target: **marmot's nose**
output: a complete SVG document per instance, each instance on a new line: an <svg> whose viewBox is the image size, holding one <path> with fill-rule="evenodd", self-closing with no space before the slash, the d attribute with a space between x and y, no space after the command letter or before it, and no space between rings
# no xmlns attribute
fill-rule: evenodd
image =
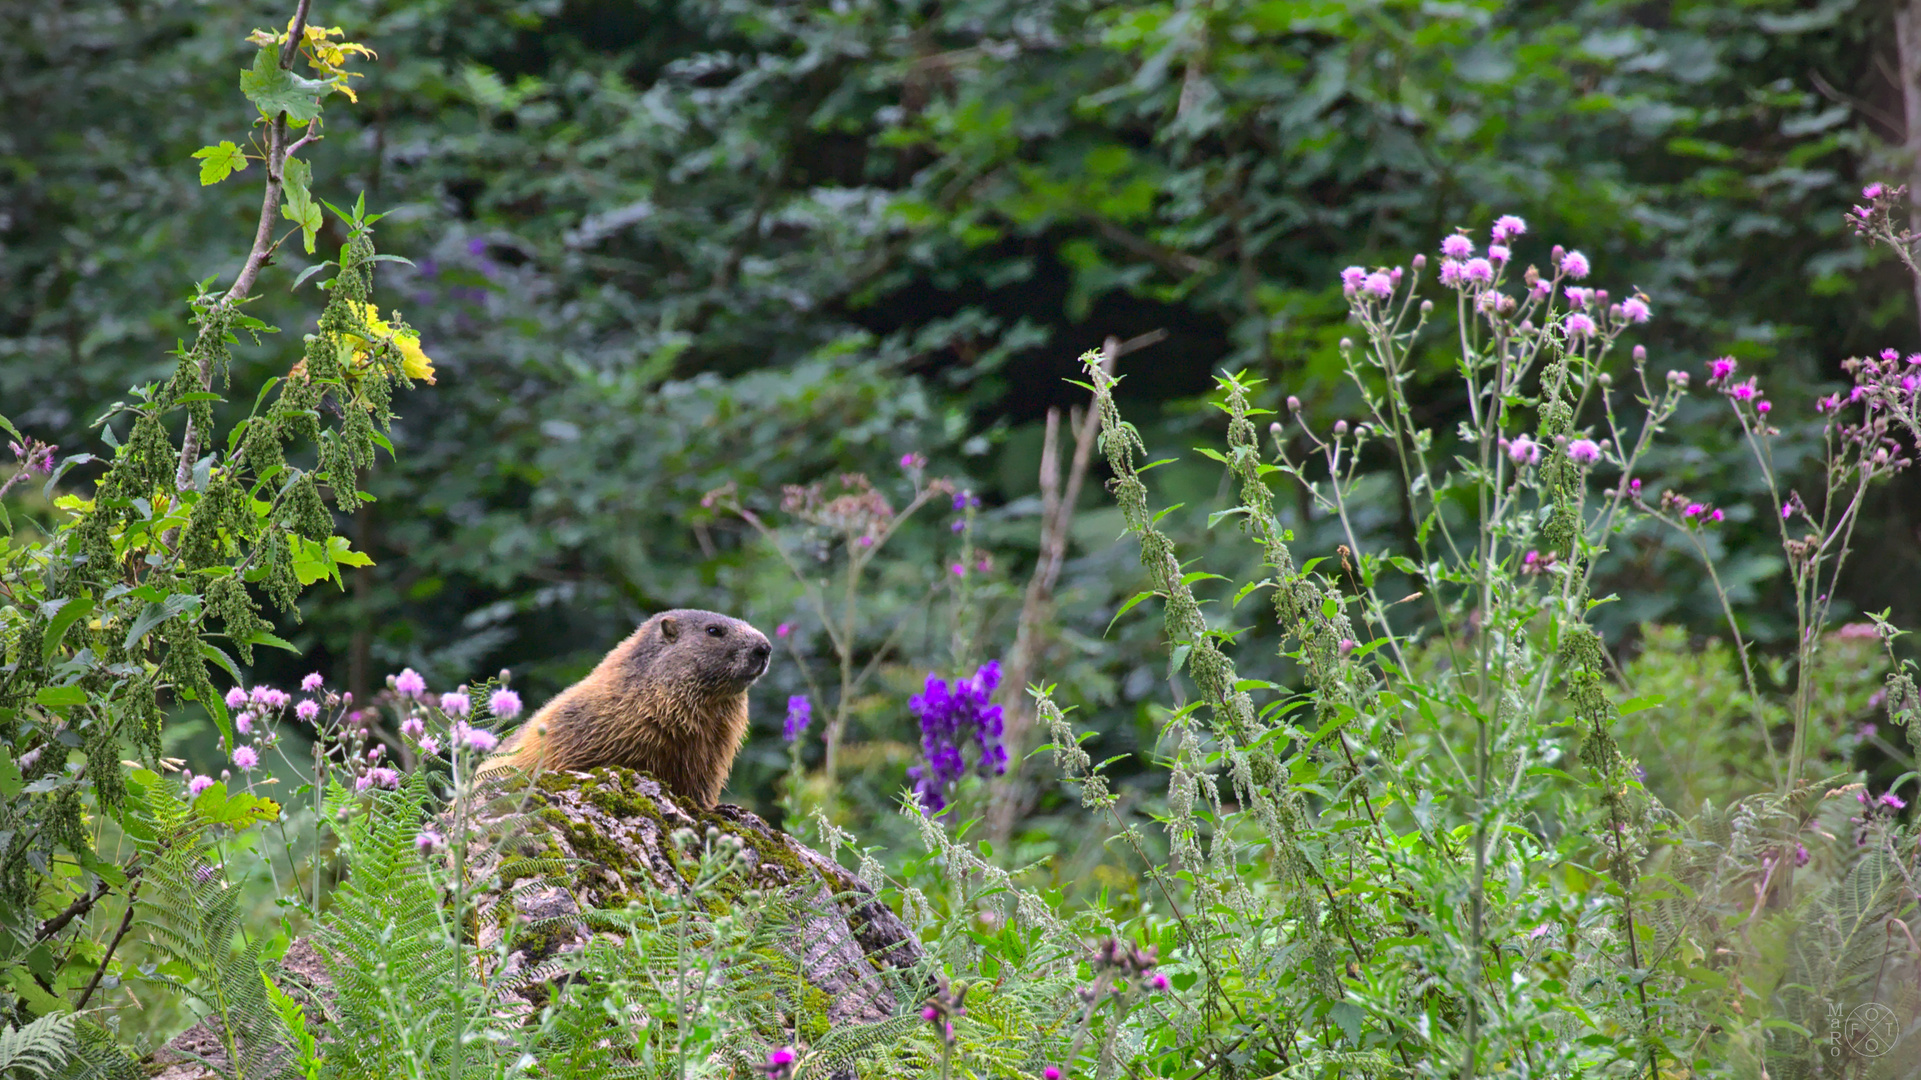
<svg viewBox="0 0 1921 1080"><path fill-rule="evenodd" d="M753 657L764 664L771 656L771 645L763 639L753 645L750 651Z"/></svg>

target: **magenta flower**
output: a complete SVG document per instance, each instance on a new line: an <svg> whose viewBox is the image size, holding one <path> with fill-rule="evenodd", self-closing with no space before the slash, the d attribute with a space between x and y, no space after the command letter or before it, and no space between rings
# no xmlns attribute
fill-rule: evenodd
<svg viewBox="0 0 1921 1080"><path fill-rule="evenodd" d="M1571 307L1579 309L1585 308L1592 299L1594 294L1594 289L1577 286L1570 286L1564 289L1564 293Z"/></svg>
<svg viewBox="0 0 1921 1080"><path fill-rule="evenodd" d="M246 705L248 701L248 694L243 688L236 686L228 690L223 698L228 709L237 709Z"/></svg>
<svg viewBox="0 0 1921 1080"><path fill-rule="evenodd" d="M305 676L299 685L302 691L310 693L316 692L321 689L324 681L320 673L314 672Z"/></svg>
<svg viewBox="0 0 1921 1080"><path fill-rule="evenodd" d="M1563 321L1563 327L1570 336L1591 336L1596 330L1596 325L1591 317L1578 312L1567 315Z"/></svg>
<svg viewBox="0 0 1921 1080"><path fill-rule="evenodd" d="M1535 300L1544 300L1552 294L1553 288L1551 282L1546 279L1539 279L1530 288L1530 297Z"/></svg>
<svg viewBox="0 0 1921 1080"><path fill-rule="evenodd" d="M1737 362L1732 356L1725 356L1709 362L1710 382L1721 381L1731 376L1737 367Z"/></svg>
<svg viewBox="0 0 1921 1080"><path fill-rule="evenodd" d="M1337 650L1341 656L1349 656L1358 646L1358 642L1350 638L1342 638L1337 645Z"/></svg>
<svg viewBox="0 0 1921 1080"><path fill-rule="evenodd" d="M1388 274L1377 271L1368 275L1362 286L1363 291L1377 298L1384 299L1392 295L1394 287L1393 280Z"/></svg>
<svg viewBox="0 0 1921 1080"><path fill-rule="evenodd" d="M253 729L254 715L249 711L242 711L233 717L236 730L242 734L251 734Z"/></svg>
<svg viewBox="0 0 1921 1080"><path fill-rule="evenodd" d="M258 765L259 761L258 754L254 747L247 745L240 745L233 750L232 757L233 764L243 771L250 771Z"/></svg>
<svg viewBox="0 0 1921 1080"><path fill-rule="evenodd" d="M1724 520L1725 516L1723 510L1716 508L1710 513L1709 518L1712 521L1718 523Z"/></svg>
<svg viewBox="0 0 1921 1080"><path fill-rule="evenodd" d="M1803 844L1797 843L1794 859L1796 868L1805 867L1810 862L1810 855L1807 849Z"/></svg>
<svg viewBox="0 0 1921 1080"><path fill-rule="evenodd" d="M498 737L485 729L473 727L462 720L453 726L452 735L456 743L463 743L471 749L482 753L492 751L498 744Z"/></svg>
<svg viewBox="0 0 1921 1080"><path fill-rule="evenodd" d="M1149 984L1150 988L1156 991L1167 991L1170 987L1170 982L1166 975L1157 971L1149 980Z"/></svg>
<svg viewBox="0 0 1921 1080"><path fill-rule="evenodd" d="M1589 261L1583 254L1577 251L1570 251L1565 254L1561 264L1561 270L1573 279L1584 279L1590 271Z"/></svg>
<svg viewBox="0 0 1921 1080"><path fill-rule="evenodd" d="M370 769L367 777L372 783L385 789L392 790L397 789L399 781L399 774L395 769L386 767Z"/></svg>
<svg viewBox="0 0 1921 1080"><path fill-rule="evenodd" d="M1368 275L1366 270L1360 266L1350 266L1341 271L1341 277L1343 284L1344 290L1351 291L1358 290L1365 281Z"/></svg>
<svg viewBox="0 0 1921 1080"><path fill-rule="evenodd" d="M489 699L489 708L492 715L502 719L511 719L516 717L522 712L522 701L517 693L509 689L502 688L493 692Z"/></svg>
<svg viewBox="0 0 1921 1080"><path fill-rule="evenodd" d="M1698 516L1705 512L1706 508L1703 504L1697 502L1690 503L1683 509L1683 516L1691 518Z"/></svg>
<svg viewBox="0 0 1921 1080"><path fill-rule="evenodd" d="M1051 1065L1043 1068L1043 1074L1044 1080L1061 1080L1062 1073L1060 1069Z"/></svg>
<svg viewBox="0 0 1921 1080"><path fill-rule="evenodd" d="M1592 466L1602 458L1602 450L1598 443L1590 439L1583 438L1572 441L1568 446L1568 452L1570 459L1584 466Z"/></svg>
<svg viewBox="0 0 1921 1080"><path fill-rule="evenodd" d="M1866 185L1862 190L1862 198L1872 201L1881 197L1885 190L1884 184L1877 182Z"/></svg>
<svg viewBox="0 0 1921 1080"><path fill-rule="evenodd" d="M1542 453L1540 445L1528 435L1522 433L1510 441L1504 438L1500 440L1500 446L1516 465L1536 464L1540 461Z"/></svg>
<svg viewBox="0 0 1921 1080"><path fill-rule="evenodd" d="M901 457L899 463L901 468L909 471L922 469L927 465L927 459L922 455L915 452L909 452Z"/></svg>
<svg viewBox="0 0 1921 1080"><path fill-rule="evenodd" d="M429 828L423 828L416 838L416 845L420 854L424 856L442 848L445 843L445 837L435 829Z"/></svg>
<svg viewBox="0 0 1921 1080"><path fill-rule="evenodd" d="M1624 300L1621 305L1622 313L1630 321L1638 324L1648 322L1651 314L1649 304L1637 297Z"/></svg>
<svg viewBox="0 0 1921 1080"><path fill-rule="evenodd" d="M793 628L791 623L783 622L777 625L775 633L777 638L786 639L792 632Z"/></svg>
<svg viewBox="0 0 1921 1080"><path fill-rule="evenodd" d="M304 722L313 723L320 713L320 706L317 702L310 700L303 700L296 706L295 711L297 718Z"/></svg>
<svg viewBox="0 0 1921 1080"><path fill-rule="evenodd" d="M1756 409L1758 413L1764 416L1771 411L1771 403L1765 400L1761 400L1756 403Z"/></svg>
<svg viewBox="0 0 1921 1080"><path fill-rule="evenodd" d="M1440 245L1441 252L1449 258L1458 259L1466 259L1474 253L1474 244L1467 236L1457 233L1445 237Z"/></svg>
<svg viewBox="0 0 1921 1080"><path fill-rule="evenodd" d="M418 743L421 754L427 757L433 757L438 755L441 749L438 739L430 735L424 735L419 738Z"/></svg>
<svg viewBox="0 0 1921 1080"><path fill-rule="evenodd" d="M449 716L465 717L471 713L471 700L468 694L463 691L456 691L441 695L439 705L442 712Z"/></svg>
<svg viewBox="0 0 1921 1080"><path fill-rule="evenodd" d="M1474 258L1469 260L1463 265L1462 274L1470 282L1478 284L1490 284L1494 278L1494 272L1492 264L1486 258Z"/></svg>
<svg viewBox="0 0 1921 1080"><path fill-rule="evenodd" d="M1525 221L1520 217L1513 215L1501 215L1495 222L1491 231L1492 238L1499 243L1505 243L1525 233L1527 229Z"/></svg>
<svg viewBox="0 0 1921 1080"><path fill-rule="evenodd" d="M417 716L410 716L401 723L399 730L404 737L417 741L426 731L424 720Z"/></svg>
<svg viewBox="0 0 1921 1080"><path fill-rule="evenodd" d="M214 778L208 775L189 775L187 783L187 787L190 797L198 796L212 786L215 782Z"/></svg>
<svg viewBox="0 0 1921 1080"><path fill-rule="evenodd" d="M424 696L428 690L424 678L411 668L405 668L395 679L393 684L396 691L405 697L418 699Z"/></svg>
<svg viewBox="0 0 1921 1080"><path fill-rule="evenodd" d="M1744 382L1730 387L1727 392L1735 399L1745 401L1755 399L1758 394L1757 377L1751 377Z"/></svg>
<svg viewBox="0 0 1921 1080"><path fill-rule="evenodd" d="M1441 264L1439 271L1438 278L1442 285L1450 287L1459 287L1465 282L1464 265L1456 260L1444 259Z"/></svg>
<svg viewBox="0 0 1921 1080"><path fill-rule="evenodd" d="M1495 263L1504 264L1511 259L1511 251L1507 246L1498 243L1489 245L1488 252L1488 258Z"/></svg>

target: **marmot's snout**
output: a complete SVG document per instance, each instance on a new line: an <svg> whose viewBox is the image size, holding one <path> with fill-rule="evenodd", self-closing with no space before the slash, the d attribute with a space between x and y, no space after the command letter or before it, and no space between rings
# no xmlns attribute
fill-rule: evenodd
<svg viewBox="0 0 1921 1080"><path fill-rule="evenodd" d="M742 639L737 648L737 669L745 682L751 683L766 673L769 667L772 649L766 638L757 631L747 628L747 632L738 636Z"/></svg>

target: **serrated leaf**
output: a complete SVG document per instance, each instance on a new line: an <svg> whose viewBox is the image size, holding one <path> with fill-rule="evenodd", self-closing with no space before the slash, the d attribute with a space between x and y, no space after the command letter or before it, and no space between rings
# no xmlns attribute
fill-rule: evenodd
<svg viewBox="0 0 1921 1080"><path fill-rule="evenodd" d="M310 193L311 167L305 162L296 158L288 158L283 169L283 191L287 200L281 208L282 215L302 229L305 252L314 254L317 232L323 222L321 211L312 198Z"/></svg>
<svg viewBox="0 0 1921 1080"><path fill-rule="evenodd" d="M253 634L248 643L255 645L265 645L280 649L298 655L299 650L289 642L273 634L263 631L258 631Z"/></svg>
<svg viewBox="0 0 1921 1080"><path fill-rule="evenodd" d="M200 604L200 596L188 593L178 593L167 596L161 603L148 603L130 627L123 647L130 651L147 634L162 623Z"/></svg>
<svg viewBox="0 0 1921 1080"><path fill-rule="evenodd" d="M269 120L284 111L291 120L305 123L319 117L322 111L318 98L330 87L327 82L303 78L279 67L280 49L277 44L261 48L251 70L243 70L240 76L240 90Z"/></svg>
<svg viewBox="0 0 1921 1080"><path fill-rule="evenodd" d="M51 660L61 646L64 636L75 622L92 612L96 603L91 595L84 595L69 600L61 606L53 617L45 634L42 647L43 660Z"/></svg>
<svg viewBox="0 0 1921 1080"><path fill-rule="evenodd" d="M216 145L204 146L193 154L192 158L201 159L200 182L203 187L216 184L227 178L233 172L246 170L248 163L244 152L230 141L223 141Z"/></svg>

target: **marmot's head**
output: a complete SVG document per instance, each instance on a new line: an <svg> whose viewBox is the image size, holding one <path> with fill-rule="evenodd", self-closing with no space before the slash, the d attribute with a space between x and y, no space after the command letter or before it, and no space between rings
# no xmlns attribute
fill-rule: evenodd
<svg viewBox="0 0 1921 1080"><path fill-rule="evenodd" d="M646 645L651 646L647 674L650 681L657 682L664 676L673 682L697 686L712 693L731 695L742 693L768 670L772 649L766 636L744 621L705 610L679 609L661 613L649 620Z"/></svg>

